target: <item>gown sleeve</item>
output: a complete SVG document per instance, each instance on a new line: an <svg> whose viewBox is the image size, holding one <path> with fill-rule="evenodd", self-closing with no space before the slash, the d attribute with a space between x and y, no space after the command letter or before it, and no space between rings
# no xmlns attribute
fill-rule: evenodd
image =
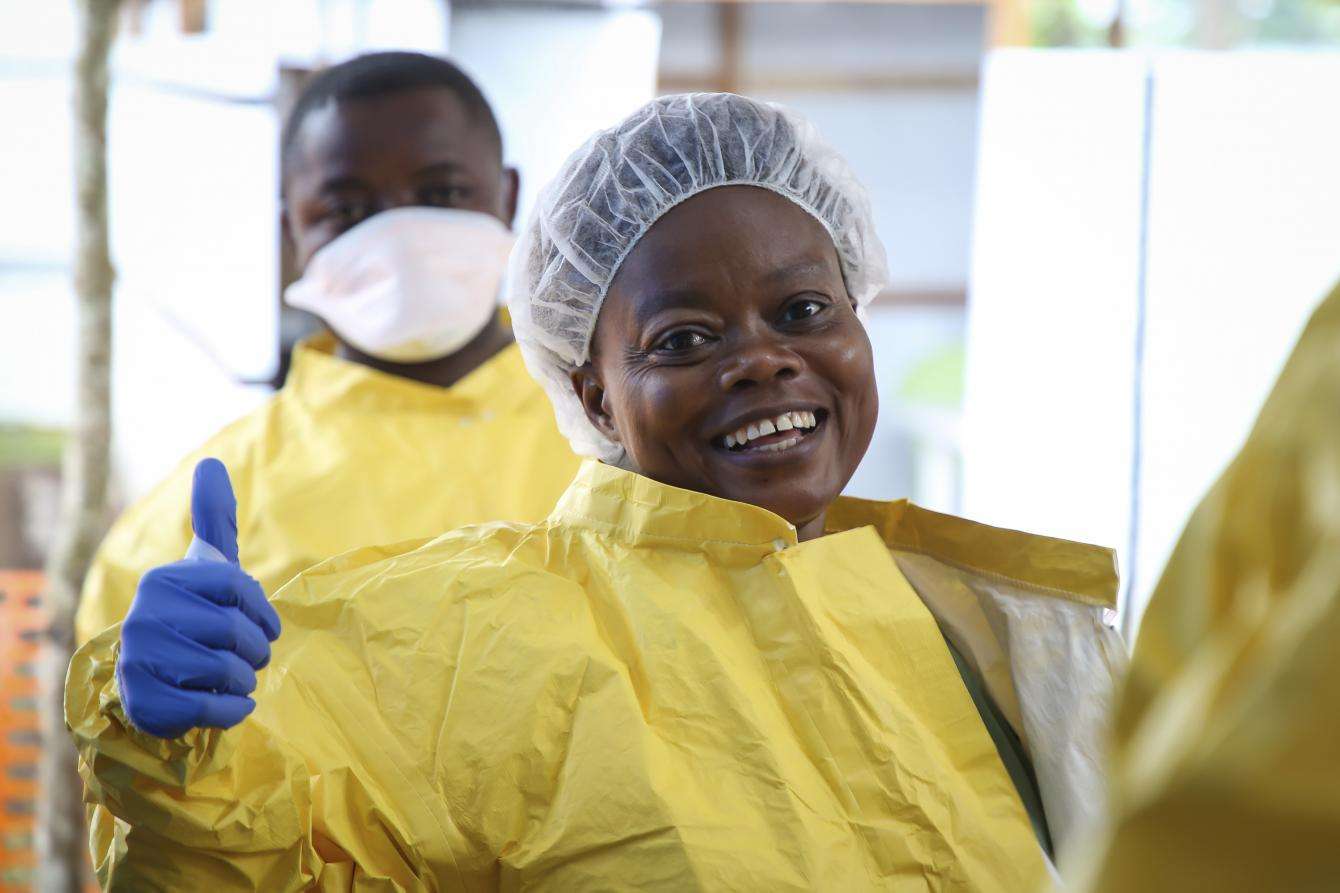
<svg viewBox="0 0 1340 893"><path fill-rule="evenodd" d="M313 668L325 678L314 681L297 660L262 670L255 712L232 730L198 729L170 742L143 734L130 725L123 710L115 672L120 625L105 630L79 650L71 664L66 689L66 720L78 748L87 801L116 817L115 847L101 854L99 882L109 890L284 891L314 889L429 889L422 840L413 833L444 817L423 815L422 784L408 764L392 768L399 755L383 752L387 742L358 716L329 709L333 698L359 699L357 680L332 672L330 666Z"/></svg>

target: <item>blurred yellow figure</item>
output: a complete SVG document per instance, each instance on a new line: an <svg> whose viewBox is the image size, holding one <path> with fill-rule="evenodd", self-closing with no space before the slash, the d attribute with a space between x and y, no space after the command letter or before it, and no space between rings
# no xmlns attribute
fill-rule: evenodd
<svg viewBox="0 0 1340 893"><path fill-rule="evenodd" d="M1114 556L1106 549L991 528L907 505L841 498L828 514L828 535L798 544L794 526L762 508L672 487L589 461L546 523L462 529L424 545L350 552L303 573L273 598L285 627L255 695L257 710L235 729L195 730L171 742L141 733L125 720L114 675L118 631L109 630L80 651L71 669L66 712L86 763L89 791L133 827L128 855L115 867L117 887L139 890L176 877L182 889L352 889L478 889L1029 890L1045 878L1044 858L1019 798L940 631L943 627L1030 749L1053 833L1063 841L1094 796L1085 739L1104 723L1093 683L1125 660L1115 637L1103 635L1096 619L1115 594Z"/></svg>
<svg viewBox="0 0 1340 893"><path fill-rule="evenodd" d="M1314 314L1240 454L1193 515L1151 601L1136 646L1128 685L1118 712L1113 828L1087 870L1088 891L1316 891L1340 889L1340 294L1338 287Z"/></svg>
<svg viewBox="0 0 1340 893"><path fill-rule="evenodd" d="M525 371L518 348L510 345L449 389L427 385L334 357L332 338L318 338L297 348L286 386L265 405L222 430L181 463L174 473L120 518L100 548L87 580L76 623L81 643L125 616L141 576L148 568L182 557L192 539L189 499L192 469L200 457L215 456L228 464L238 494L241 559L268 593L316 562L356 546L428 536L465 524L508 518L539 519L547 514L577 469L579 461L555 426L550 402Z"/></svg>

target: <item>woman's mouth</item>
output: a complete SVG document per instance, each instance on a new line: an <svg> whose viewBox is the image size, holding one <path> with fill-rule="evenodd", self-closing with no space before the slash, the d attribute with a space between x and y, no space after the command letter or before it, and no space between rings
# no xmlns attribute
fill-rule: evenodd
<svg viewBox="0 0 1340 893"><path fill-rule="evenodd" d="M796 409L772 415L764 416L746 423L735 430L714 439L713 444L734 454L748 453L753 454L778 453L793 449L815 433L825 422L828 414L826 410Z"/></svg>

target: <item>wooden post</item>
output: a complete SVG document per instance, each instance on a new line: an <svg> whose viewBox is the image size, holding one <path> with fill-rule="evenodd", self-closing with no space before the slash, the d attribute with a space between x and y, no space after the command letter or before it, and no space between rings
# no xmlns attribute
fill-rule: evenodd
<svg viewBox="0 0 1340 893"><path fill-rule="evenodd" d="M1107 30L1107 42L1109 47L1115 49L1125 48L1128 39L1126 25L1126 4L1123 0L1119 4L1112 21Z"/></svg>
<svg viewBox="0 0 1340 893"><path fill-rule="evenodd" d="M988 18L988 45L992 47L1027 46L1032 44L1032 27L1030 19L1031 7L1029 0L989 0L986 6Z"/></svg>
<svg viewBox="0 0 1340 893"><path fill-rule="evenodd" d="M741 53L742 49L741 30L741 3L734 0L727 0L718 4L718 17L720 54L717 89L722 92L739 93L741 89Z"/></svg>
<svg viewBox="0 0 1340 893"><path fill-rule="evenodd" d="M40 761L37 835L38 889L44 893L80 893L88 851L84 833L81 783L76 771L76 753L63 721L64 676L74 649L74 616L84 576L106 527L110 426L111 297L114 278L108 236L106 149L109 53L114 39L119 0L78 0L79 41L74 76L74 176L76 207L74 281L77 303L76 395L75 414L64 452L62 523L48 565L44 605L47 625L40 670L43 749Z"/></svg>
<svg viewBox="0 0 1340 893"><path fill-rule="evenodd" d="M207 7L206 0L179 0L180 29L183 34L197 34L205 32L207 28Z"/></svg>

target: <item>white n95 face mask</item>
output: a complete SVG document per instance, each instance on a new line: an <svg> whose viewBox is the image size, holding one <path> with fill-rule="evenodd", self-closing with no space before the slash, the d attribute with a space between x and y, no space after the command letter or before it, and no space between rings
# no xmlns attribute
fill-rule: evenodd
<svg viewBox="0 0 1340 893"><path fill-rule="evenodd" d="M454 353L478 335L498 311L499 288L515 236L498 219L483 213L456 209L410 207L388 210L368 218L315 252L301 278L285 290L286 303L317 315L343 339L362 352L389 362L412 363L436 359Z"/></svg>

